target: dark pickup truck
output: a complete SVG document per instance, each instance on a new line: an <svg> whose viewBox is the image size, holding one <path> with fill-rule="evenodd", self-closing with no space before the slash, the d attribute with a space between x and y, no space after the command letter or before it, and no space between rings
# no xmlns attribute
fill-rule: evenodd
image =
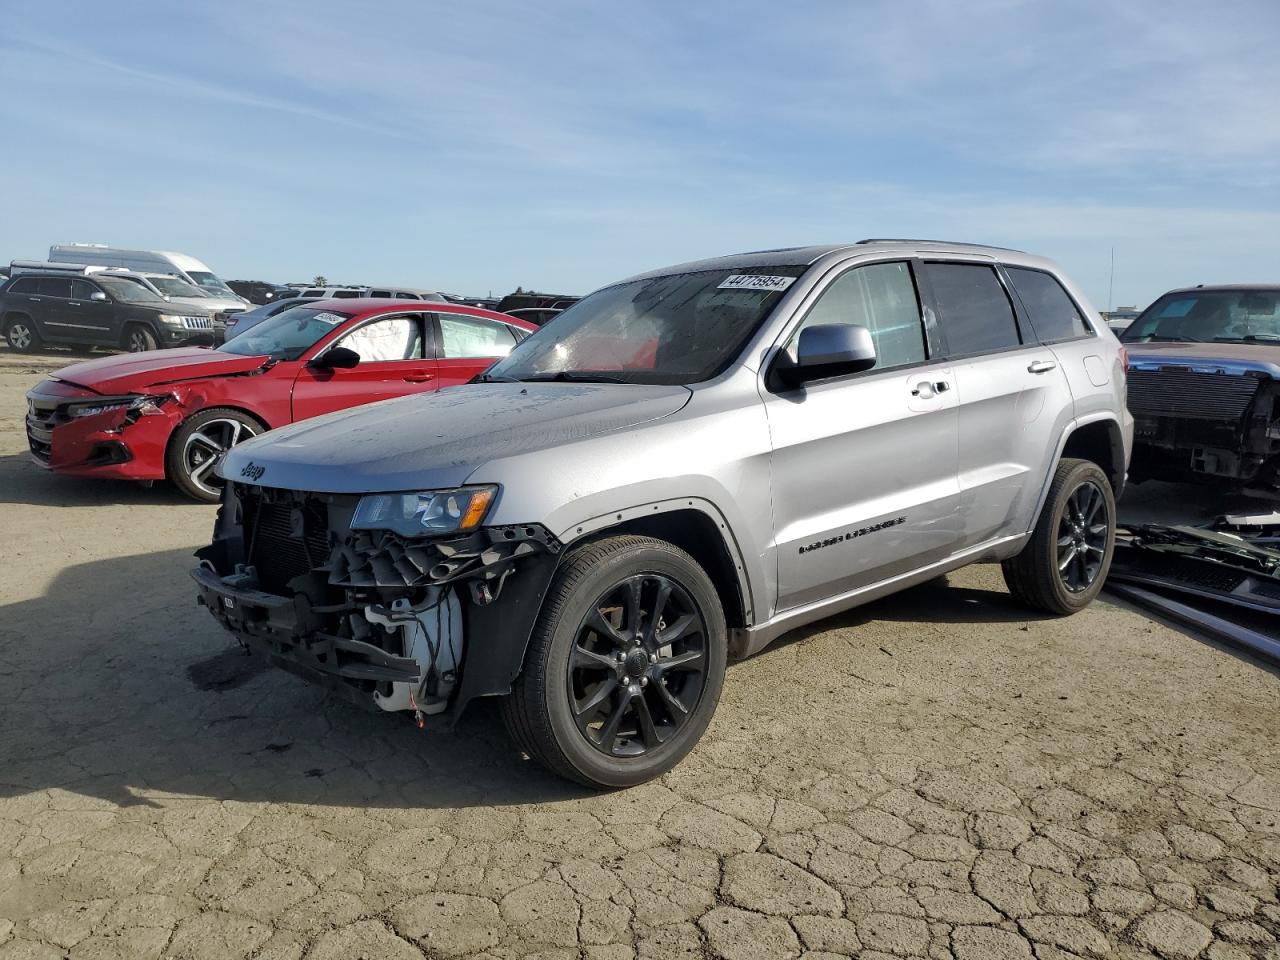
<svg viewBox="0 0 1280 960"><path fill-rule="evenodd" d="M1135 419L1135 446L1129 477L1137 483L1145 479L1223 482L1258 490L1280 493L1280 297L1280 286L1203 286L1172 291L1158 298L1120 336L1129 353L1128 406Z"/></svg>

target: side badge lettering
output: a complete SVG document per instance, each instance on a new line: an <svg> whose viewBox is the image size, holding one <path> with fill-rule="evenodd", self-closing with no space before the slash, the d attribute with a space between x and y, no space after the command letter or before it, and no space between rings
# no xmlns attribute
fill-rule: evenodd
<svg viewBox="0 0 1280 960"><path fill-rule="evenodd" d="M905 522L905 516L900 516L861 528L856 529L819 541L800 547L798 553L803 554L827 547L901 524Z"/></svg>

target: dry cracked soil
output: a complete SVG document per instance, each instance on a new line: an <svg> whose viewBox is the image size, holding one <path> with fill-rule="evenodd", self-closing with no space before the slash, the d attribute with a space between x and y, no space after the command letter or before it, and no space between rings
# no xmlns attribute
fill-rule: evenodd
<svg viewBox="0 0 1280 960"><path fill-rule="evenodd" d="M359 712L241 654L195 602L186 570L210 531L215 509L184 502L172 489L49 477L26 460L22 392L71 358L0 357L0 958L492 958L835 957L991 960L1140 957L1280 960L1280 685L1274 672L1106 600L1068 621L1033 618L1011 603L995 567L977 567L803 631L731 670L717 715L704 741L676 771L641 789L594 795L558 781L512 751L492 708L476 709L455 731Z"/></svg>

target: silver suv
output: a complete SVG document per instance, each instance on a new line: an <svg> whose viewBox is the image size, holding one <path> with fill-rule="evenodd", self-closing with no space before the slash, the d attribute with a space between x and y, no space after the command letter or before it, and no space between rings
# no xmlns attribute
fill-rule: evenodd
<svg viewBox="0 0 1280 960"><path fill-rule="evenodd" d="M1079 611L1097 595L1112 557L1115 510L1131 447L1123 350L1081 294L1049 261L1008 250L954 243L876 240L849 245L781 249L696 262L655 271L597 290L522 342L471 385L353 409L279 429L233 448L219 469L229 481L213 541L193 573L204 605L247 646L366 705L455 719L476 696L500 696L509 730L526 753L565 776L600 788L637 784L670 769L699 740L717 704L728 658L749 656L789 630L974 562L1001 561L1010 591L1030 607L1060 615Z"/></svg>

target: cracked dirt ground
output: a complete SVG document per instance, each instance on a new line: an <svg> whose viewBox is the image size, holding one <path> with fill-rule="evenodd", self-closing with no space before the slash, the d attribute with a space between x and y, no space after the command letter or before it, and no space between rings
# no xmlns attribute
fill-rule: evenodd
<svg viewBox="0 0 1280 960"><path fill-rule="evenodd" d="M658 784L596 796L558 782L513 753L492 710L476 710L456 733L356 711L233 652L229 639L193 601L189 552L208 537L214 509L185 503L169 490L49 478L24 461L22 391L65 360L0 357L0 815L0 958L121 958L724 957L857 956L981 960L1083 957L1280 958L1280 683L1274 673L1105 601L1069 621L1029 619L1009 602L994 567L977 568L802 632L751 661L732 666L718 714L701 747Z"/></svg>

